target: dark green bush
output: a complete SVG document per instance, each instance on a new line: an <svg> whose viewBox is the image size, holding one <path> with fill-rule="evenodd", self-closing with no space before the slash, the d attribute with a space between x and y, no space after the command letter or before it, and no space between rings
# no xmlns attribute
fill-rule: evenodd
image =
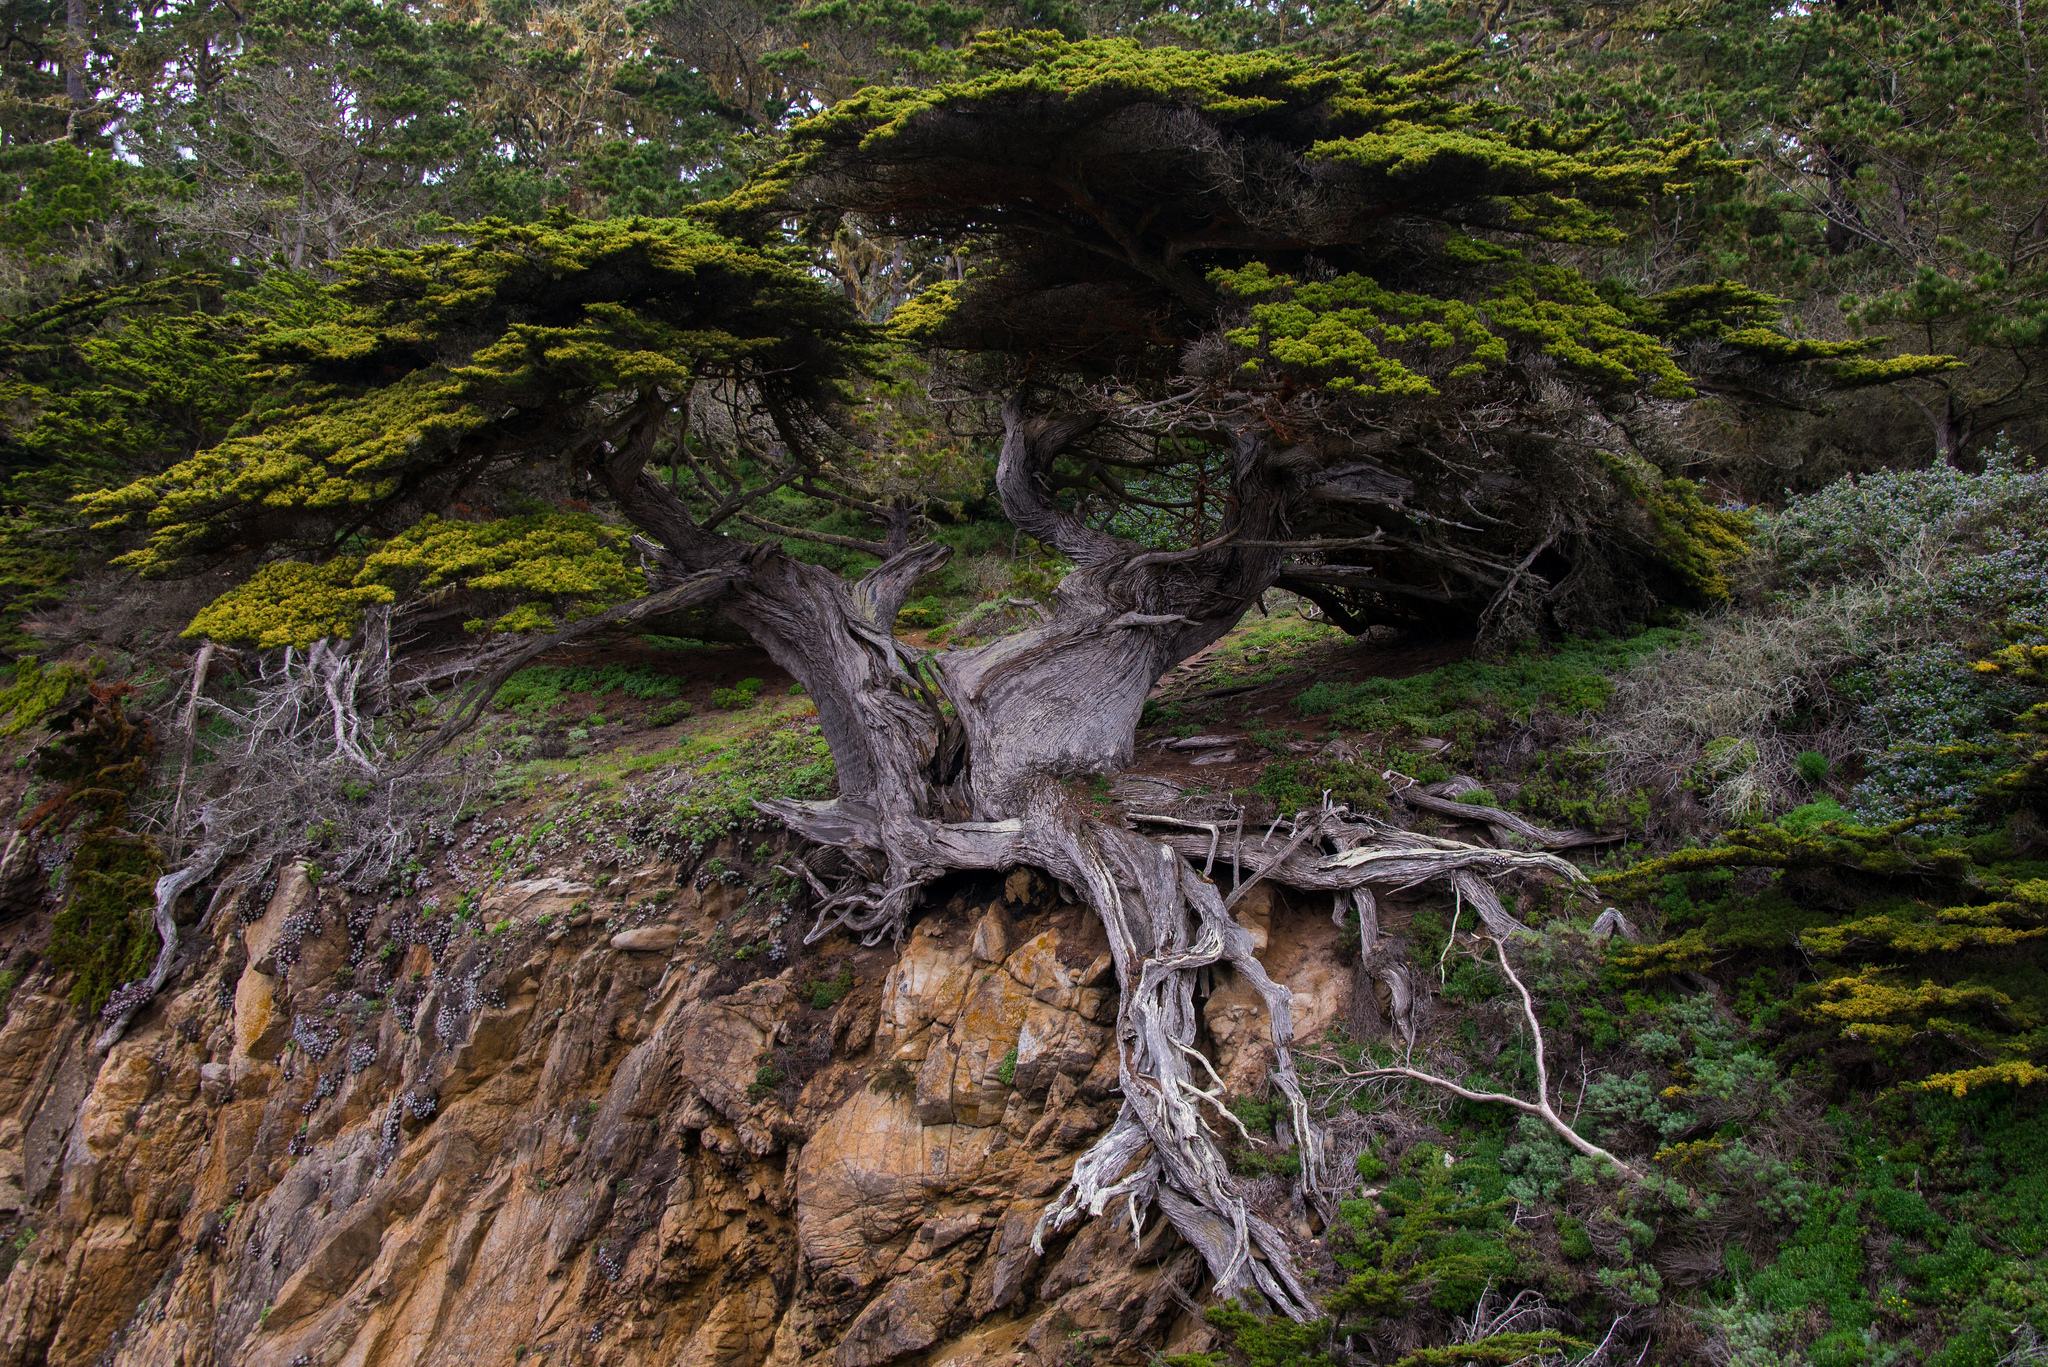
<svg viewBox="0 0 2048 1367"><path fill-rule="evenodd" d="M69 868L69 895L55 919L49 957L59 967L79 974L70 994L73 1002L93 1012L103 1006L116 988L148 973L159 945L150 916L155 879L162 873L158 855L151 841L121 832L93 831L82 839Z"/></svg>
<svg viewBox="0 0 2048 1367"><path fill-rule="evenodd" d="M824 1010L832 1008L850 992L854 984L854 977L850 966L844 966L834 978L814 983L810 990L809 1003L813 1009Z"/></svg>

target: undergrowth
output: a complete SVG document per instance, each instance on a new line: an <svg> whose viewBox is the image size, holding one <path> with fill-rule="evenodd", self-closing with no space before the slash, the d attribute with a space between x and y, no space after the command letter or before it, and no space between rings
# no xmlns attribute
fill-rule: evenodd
<svg viewBox="0 0 2048 1367"><path fill-rule="evenodd" d="M646 667L630 667L614 663L590 666L535 666L517 671L508 678L493 701L496 707L530 717L544 716L566 693L600 696L618 689L637 699L672 698L682 692L682 681Z"/></svg>
<svg viewBox="0 0 2048 1367"><path fill-rule="evenodd" d="M1407 678L1317 683L1294 698L1294 710L1303 717L1328 715L1335 724L1363 731L1400 731L1467 742L1508 722L1527 720L1539 707L1572 716L1598 711L1613 693L1612 676L1645 657L1686 639L1681 629L1652 627L1627 635L1577 639L1551 649L1530 648L1502 662L1467 660Z"/></svg>

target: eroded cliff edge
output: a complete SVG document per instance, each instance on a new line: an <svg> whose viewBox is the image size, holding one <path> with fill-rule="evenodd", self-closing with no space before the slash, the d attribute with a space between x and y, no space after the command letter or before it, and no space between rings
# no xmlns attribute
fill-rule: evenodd
<svg viewBox="0 0 2048 1367"><path fill-rule="evenodd" d="M1107 1360L1202 1346L1201 1260L1158 1221L1137 1231L1113 1213L1031 1250L1037 1215L1116 1108L1115 985L1099 924L1029 871L958 885L924 912L900 950L831 938L791 956L765 935L773 860L716 853L682 876L674 863L529 865L510 881L473 880L486 825L402 900L363 899L290 865L186 927L195 962L103 1060L58 976L30 974L0 1034L0 1197L19 1223L0 1313L0 1363L204 1364L490 1362L657 1364L1062 1362L1083 1351ZM1325 909L1290 908L1260 888L1237 907L1272 975L1294 991L1297 1038L1315 1038L1353 1009L1353 971ZM1203 1007L1216 1065L1233 1093L1257 1092L1269 1063L1262 1003L1220 967ZM1278 1178L1253 1182L1313 1265L1315 1227ZM440 907L466 880L491 890Z"/></svg>

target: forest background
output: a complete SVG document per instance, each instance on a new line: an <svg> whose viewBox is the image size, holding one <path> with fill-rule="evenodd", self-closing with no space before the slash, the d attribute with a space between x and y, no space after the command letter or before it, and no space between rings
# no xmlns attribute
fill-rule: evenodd
<svg viewBox="0 0 2048 1367"><path fill-rule="evenodd" d="M1780 403L1711 390L1667 415L1673 469L1721 508L1763 510L1734 608L1683 644L1640 633L1627 648L1300 693L1296 713L1379 736L1446 738L1447 753L1386 752L1431 782L1469 771L1530 817L1630 833L1604 874L1651 944L1550 963L1547 1026L1624 1061L1588 1113L1604 1142L1655 1152L1665 1183L1616 1196L1543 1135L1458 1108L1445 1127L1478 1143L1451 1184L1427 1144L1357 1162L1391 1197L1353 1212L1352 1299L1330 1307L1361 1343L1402 1304L1444 1339L1503 1327L1496 1286L1528 1285L1672 1361L1709 1348L1727 1360L2038 1362L2048 1318L2038 1101L2048 1059L2040 819L2040 521L2048 501L2031 463L2048 437L2048 125L2038 71L2048 49L2027 1L1647 4L1037 5L979 8L880 0L785 6L722 1L424 7L321 3L133 7L10 0L0 61L0 596L20 731L78 687L33 660L65 643L120 637L107 561L133 544L89 529L75 498L158 474L237 433L269 378L249 340L298 319L350 248L414 248L482 219L545 225L679 215L733 193L783 153L788 131L866 86L957 78L972 34L1005 27L1231 53L1270 51L1416 67L1462 57L1467 89L1540 121L1609 124L1647 138L1696 127L1729 162L1685 194L1623 211L1618 242L1558 245L1559 258L1641 296L1728 278L1781 300L1784 331L1825 343L1884 336L1876 355L1951 355L1960 364L1886 385ZM952 587L970 601L1041 588L1065 566L1004 523L987 486L995 448L987 413L933 403L914 364L870 391L876 444L903 459L867 486L886 501L914 488L953 541L1007 552L1000 584ZM970 273L983 243L871 237L850 223L786 247L877 325L932 285ZM873 563L843 508L790 494L755 511L745 532L847 570ZM1236 1343L1258 1361L1309 1363L1333 1343L1235 1322ZM142 935L84 963L95 1007L149 960ZM1281 747L1260 791L1283 808L1332 777ZM1442 984L1453 1001L1499 1009L1504 985L1475 960ZM1521 1248L1505 1207L1556 1205L1543 1249ZM1497 1046L1474 1072L1527 1085L1527 1054ZM1160 738L1214 719L1170 706L1147 714ZM1676 784L1640 783L1651 755L1681 757ZM951 614L936 597L898 621L927 629ZM1555 1333L1499 1350L1585 1353ZM1823 1127L1795 1116L1817 1096L1838 1107ZM1550 726L1541 754L1508 745Z"/></svg>

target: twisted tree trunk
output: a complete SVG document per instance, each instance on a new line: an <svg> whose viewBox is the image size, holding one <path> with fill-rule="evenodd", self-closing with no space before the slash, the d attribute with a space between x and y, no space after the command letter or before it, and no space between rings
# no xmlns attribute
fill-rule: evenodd
<svg viewBox="0 0 2048 1367"><path fill-rule="evenodd" d="M837 856L806 866L818 902L811 940L840 925L871 943L901 935L924 886L953 870L1038 867L1060 881L1099 916L1109 936L1121 996L1117 1020L1123 1108L1041 1219L1039 1235L1118 1204L1136 1225L1155 1204L1206 1260L1219 1295L1256 1296L1298 1320L1317 1315L1282 1232L1249 1209L1216 1144L1218 1124L1232 1124L1215 1071L1196 1047L1198 971L1227 961L1266 999L1276 1062L1270 1081L1292 1110L1307 1187L1319 1184L1320 1148L1291 1060L1290 993L1270 980L1218 889L1172 839L1155 839L1082 812L1060 780L1127 766L1145 697L1167 669L1226 633L1278 575L1288 515L1302 492L1261 431L1242 434L1233 451L1234 516L1214 542L1181 552L1152 552L1089 527L1047 497L1046 474L1063 447L1095 423L1091 416L1032 419L1011 400L997 486L1011 521L1077 562L1042 624L977 648L932 655L894 639L893 620L917 579L944 561L946 548L928 544L900 550L857 584L800 561L704 531L645 464L645 442L621 451L599 473L629 516L660 543L642 547L657 588L745 559L747 572L733 577L719 608L806 687L835 760L841 796L829 802L772 801L762 807ZM1416 837L1344 819L1342 809L1298 821L1286 840L1256 842L1249 862L1293 884L1336 890L1478 875L1534 865L1571 872L1563 861Z"/></svg>

